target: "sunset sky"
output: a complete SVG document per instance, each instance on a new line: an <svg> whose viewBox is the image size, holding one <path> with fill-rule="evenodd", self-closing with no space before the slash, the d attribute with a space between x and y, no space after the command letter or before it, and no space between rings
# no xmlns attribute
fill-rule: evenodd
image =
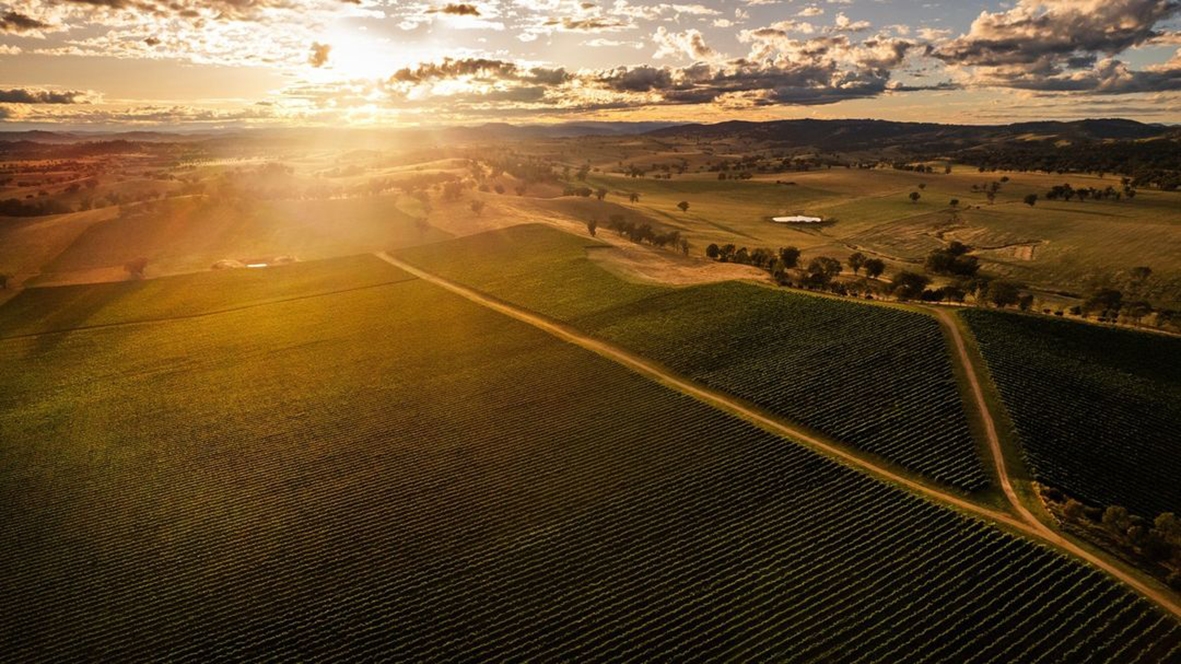
<svg viewBox="0 0 1181 664"><path fill-rule="evenodd" d="M757 120L799 117L848 117L976 123L1119 116L1154 122L1181 122L1181 0L1021 0L1015 3L890 0L702 0L682 3L633 0L481 0L458 3L351 0L0 0L0 128L212 127L250 125L403 125L500 121L526 123L577 120Z"/></svg>

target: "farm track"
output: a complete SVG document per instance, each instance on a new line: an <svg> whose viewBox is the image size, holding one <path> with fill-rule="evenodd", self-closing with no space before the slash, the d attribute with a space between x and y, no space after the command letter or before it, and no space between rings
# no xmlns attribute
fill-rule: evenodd
<svg viewBox="0 0 1181 664"><path fill-rule="evenodd" d="M1020 501L1009 477L994 420L989 410L961 333L955 325L950 312L939 310L938 319L950 328L959 360L965 369L982 418L1000 482L1016 516L985 507L975 502L906 477L846 450L834 442L826 441L741 403L721 392L704 387L679 377L646 359L569 327L420 269L380 251L377 257L408 273L463 297L475 303L531 325L561 339L619 363L646 377L713 406L752 422L767 430L800 442L878 478L886 480L927 498L1009 527L1088 563L1127 585L1177 618L1181 618L1181 605L1168 593L1150 586L1110 561L1084 549L1040 521Z"/></svg>
<svg viewBox="0 0 1181 664"><path fill-rule="evenodd" d="M380 283L277 299L273 299L241 306L207 311L191 314L139 319L55 329L8 336L0 336L0 342L41 337L42 336L92 330L125 327L173 321L196 319L290 302L313 299L347 293L384 287L412 281L414 278L402 278Z"/></svg>

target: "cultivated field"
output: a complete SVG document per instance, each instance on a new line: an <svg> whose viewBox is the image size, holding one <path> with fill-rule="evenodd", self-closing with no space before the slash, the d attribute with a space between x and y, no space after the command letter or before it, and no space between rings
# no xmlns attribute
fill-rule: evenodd
<svg viewBox="0 0 1181 664"><path fill-rule="evenodd" d="M858 661L1169 661L1181 654L1181 625L1100 574L1031 543L866 477L538 331L367 258L156 280L152 288L131 288L78 322L108 321L108 326L59 332L64 321L31 320L34 299L58 297L55 289L28 289L5 315L1 344L0 429L0 567L7 570L0 602L0 650L7 659L165 659L178 662L267 656L285 659L592 659L711 658ZM101 303L112 286L102 286L67 299Z"/></svg>
<svg viewBox="0 0 1181 664"><path fill-rule="evenodd" d="M1181 420L1181 339L1038 317L969 309L961 313L976 337L1036 479L1095 506L1119 505L1140 516L1153 517L1162 512L1181 512L1181 482L1176 481L1181 462L1178 424Z"/></svg>
<svg viewBox="0 0 1181 664"><path fill-rule="evenodd" d="M631 283L601 269L587 254L607 250L603 245L540 226L525 226L397 252L407 262L561 321L657 361L683 375L735 395L837 439L945 483L971 492L989 484L969 430L944 339L936 321L925 315L737 283L726 283L675 289Z"/></svg>

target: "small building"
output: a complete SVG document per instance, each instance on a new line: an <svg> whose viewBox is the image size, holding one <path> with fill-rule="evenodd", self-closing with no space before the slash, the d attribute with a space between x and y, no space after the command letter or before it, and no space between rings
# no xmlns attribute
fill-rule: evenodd
<svg viewBox="0 0 1181 664"><path fill-rule="evenodd" d="M794 224L818 224L823 223L823 219L819 217L800 215L795 215L793 216L783 216L773 217L772 220L777 223Z"/></svg>

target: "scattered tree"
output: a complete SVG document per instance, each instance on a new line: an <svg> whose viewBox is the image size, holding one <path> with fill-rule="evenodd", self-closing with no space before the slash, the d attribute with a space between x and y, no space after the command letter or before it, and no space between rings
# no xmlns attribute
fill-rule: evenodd
<svg viewBox="0 0 1181 664"><path fill-rule="evenodd" d="M1020 290L1018 285L1012 282L1001 280L996 280L989 283L988 293L988 297L991 302L998 307L1004 308L1018 303L1020 298Z"/></svg>
<svg viewBox="0 0 1181 664"><path fill-rule="evenodd" d="M478 216L480 216L485 207L485 202L481 200L473 200L470 205L470 209Z"/></svg>
<svg viewBox="0 0 1181 664"><path fill-rule="evenodd" d="M801 252L799 249L793 246L782 248L779 249L779 260L782 262L785 269L791 269L797 266Z"/></svg>
<svg viewBox="0 0 1181 664"><path fill-rule="evenodd" d="M901 300L916 299L920 298L924 290L930 282L930 279L924 275L908 271L901 271L894 277L891 290L896 297Z"/></svg>
<svg viewBox="0 0 1181 664"><path fill-rule="evenodd" d="M603 201L608 192L607 188L600 187L595 190L595 196L599 201Z"/></svg>
<svg viewBox="0 0 1181 664"><path fill-rule="evenodd" d="M1102 523L1115 535L1119 537L1124 537L1127 533L1131 525L1130 516L1126 508L1119 506L1109 506L1104 512L1102 519Z"/></svg>
<svg viewBox="0 0 1181 664"><path fill-rule="evenodd" d="M949 203L950 207L955 208L957 208L960 202L958 198L954 198L949 201Z"/></svg>
<svg viewBox="0 0 1181 664"><path fill-rule="evenodd" d="M640 199L640 194L633 192L629 194L629 202L633 203L637 203Z"/></svg>
<svg viewBox="0 0 1181 664"><path fill-rule="evenodd" d="M598 221L597 218L592 218L586 222L587 228L589 233L592 237L596 237L596 233L598 225Z"/></svg>
<svg viewBox="0 0 1181 664"><path fill-rule="evenodd" d="M841 265L839 261L830 257L822 256L814 259L810 262L807 269L810 282L819 285L826 285L841 272Z"/></svg>
<svg viewBox="0 0 1181 664"><path fill-rule="evenodd" d="M912 203L917 203L920 199L922 194L916 191L909 194L909 198Z"/></svg>
<svg viewBox="0 0 1181 664"><path fill-rule="evenodd" d="M686 213L690 206L689 202L685 201L682 201L677 204L677 207L684 213Z"/></svg>
<svg viewBox="0 0 1181 664"><path fill-rule="evenodd" d="M1106 288L1101 288L1093 292L1084 303L1083 310L1089 312L1099 312L1102 317L1117 315L1123 304L1123 294L1118 290Z"/></svg>
<svg viewBox="0 0 1181 664"><path fill-rule="evenodd" d="M1038 199L1038 195L1034 193L1025 195L1024 200L1025 204L1031 207L1035 206Z"/></svg>
<svg viewBox="0 0 1181 664"><path fill-rule="evenodd" d="M872 258L865 261L863 265L867 276L872 279L876 279L884 273L886 265L881 259L876 258Z"/></svg>
<svg viewBox="0 0 1181 664"><path fill-rule="evenodd" d="M706 256L711 259L718 259L720 254L720 247L716 243L712 243L706 247Z"/></svg>
<svg viewBox="0 0 1181 664"><path fill-rule="evenodd" d="M860 252L855 252L850 255L847 261L850 267L853 271L855 275L859 273L859 271L867 259L865 255Z"/></svg>

